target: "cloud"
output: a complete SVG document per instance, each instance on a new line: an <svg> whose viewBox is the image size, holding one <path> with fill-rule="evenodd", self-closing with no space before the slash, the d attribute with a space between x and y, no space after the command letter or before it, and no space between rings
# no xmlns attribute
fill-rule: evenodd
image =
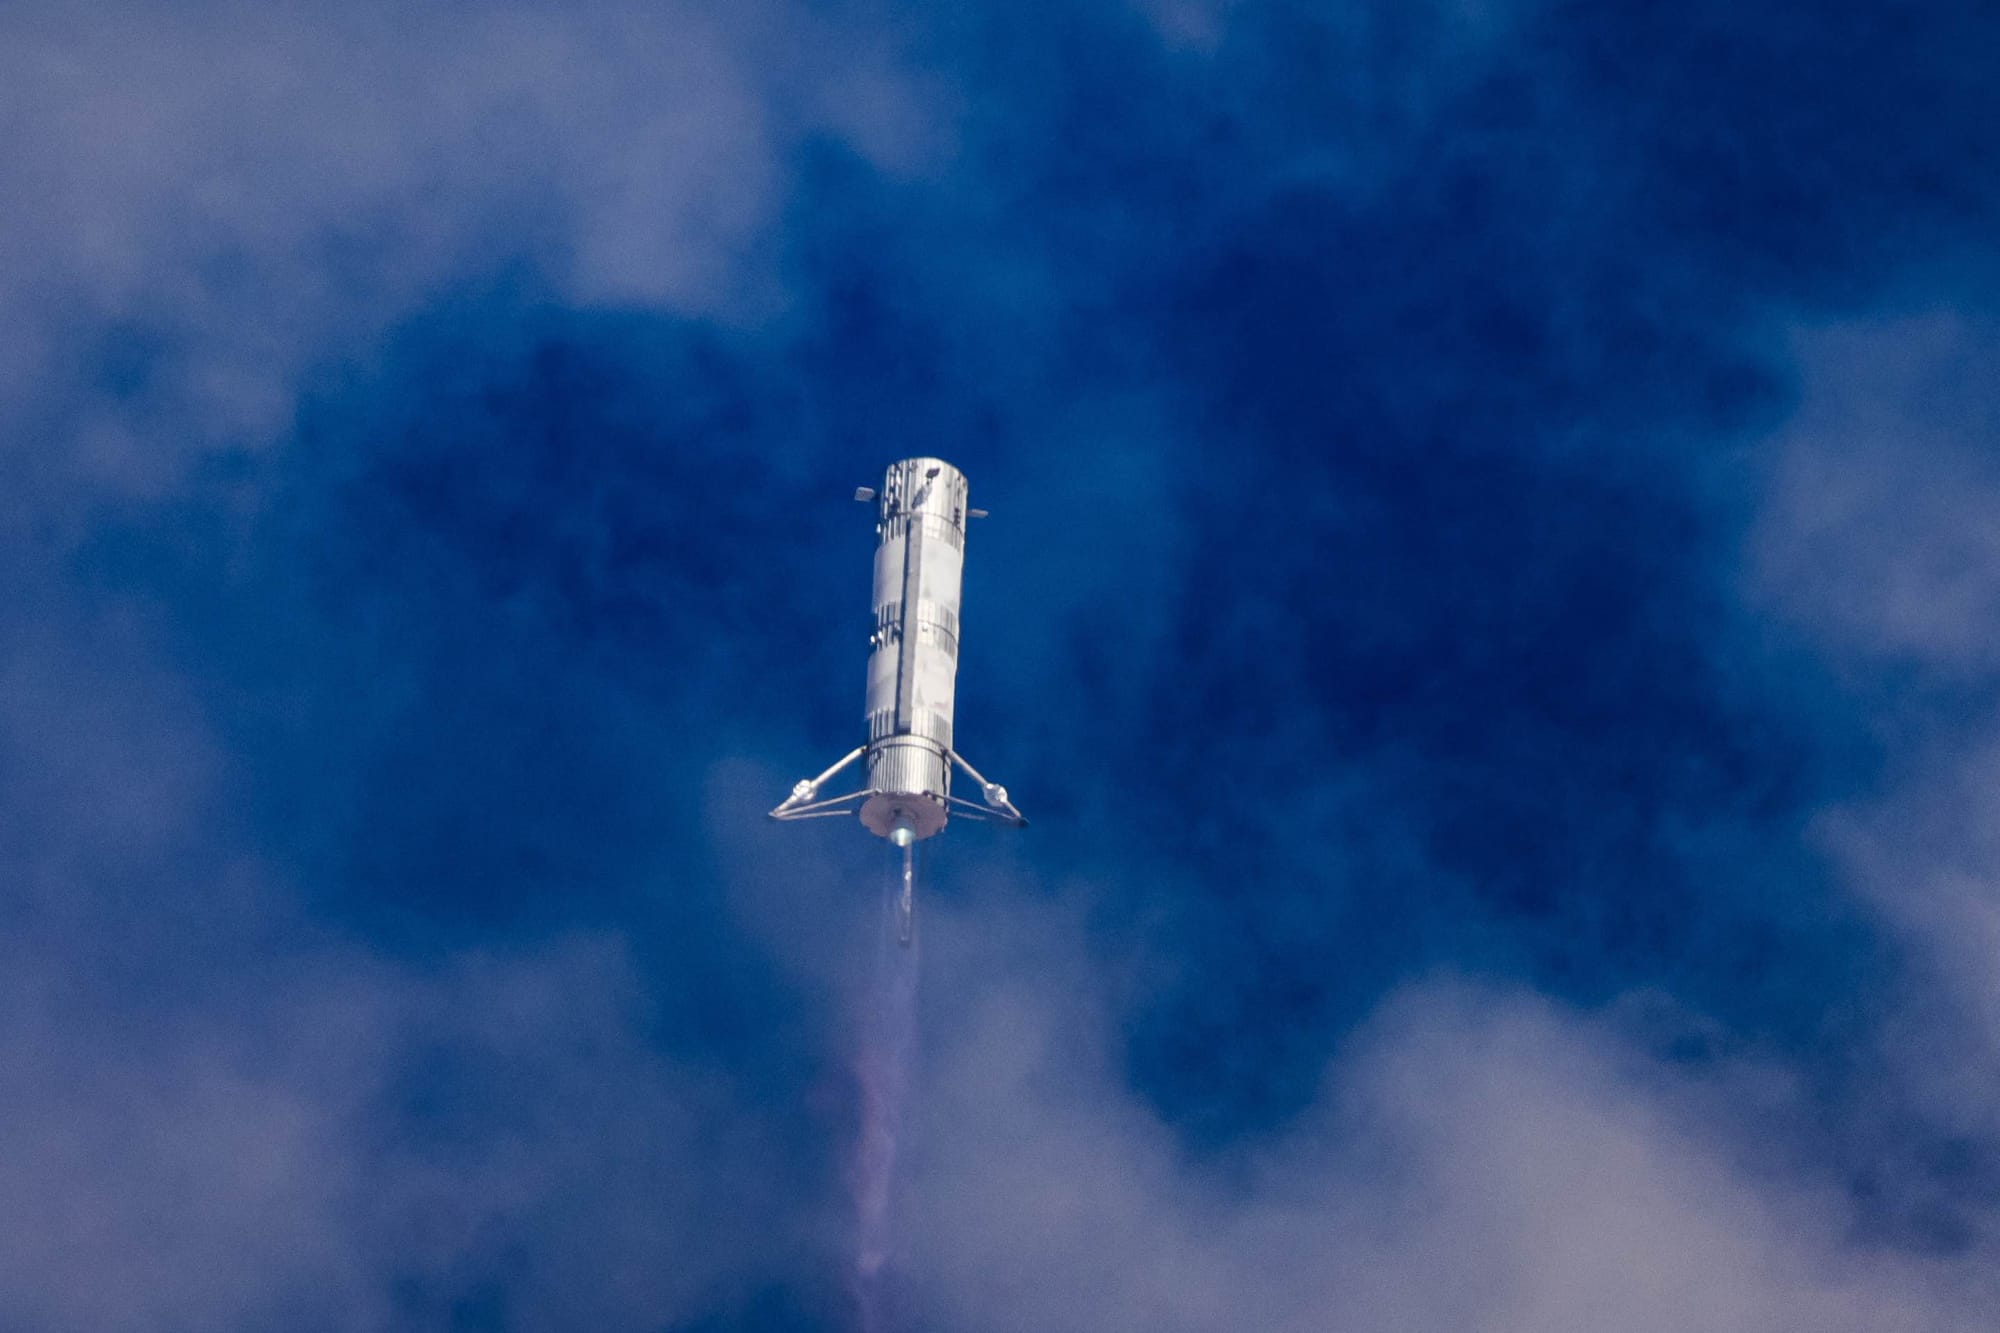
<svg viewBox="0 0 2000 1333"><path fill-rule="evenodd" d="M85 951L56 936L32 941L62 961L39 963L17 934L8 951L4 1143L0 1171L9 1199L0 1245L10 1275L0 1296L9 1318L52 1330L269 1326L356 1328L423 1325L484 1302L519 1327L639 1329L697 1312L758 1275L757 1244L783 1247L787 1227L737 1230L759 1203L756 1122L718 1088L646 1051L636 1032L629 970L614 941L578 940L412 972L339 950L278 959L252 976L173 980L147 1009L106 996L67 960ZM209 992L199 1004L170 993L193 984Z"/></svg>
<svg viewBox="0 0 2000 1333"><path fill-rule="evenodd" d="M1990 332L1978 305L1886 326L1856 313L1990 243L1991 195L1968 150L1995 86L1950 15L1878 31L1805 10L1251 5L1162 2L1100 6L507 5L498 7L16 6L0 53L0 187L18 206L0 224L0 1043L1 1319L59 1328L814 1325L837 1322L844 1039L876 849L758 823L788 783L851 744L867 519L840 498L899 450L946 452L994 508L969 572L964 735L1038 822L1012 844L956 833L933 861L928 1077L907 1294L940 1328L1957 1327L1992 1256L1990 775ZM1849 322L1800 337L1801 411L1773 323L1844 304ZM1625 1013L1653 1001L1685 1019L1662 1039Z"/></svg>
<svg viewBox="0 0 2000 1333"><path fill-rule="evenodd" d="M1876 1217L1923 1246L1989 1246L1994 1243L2000 1134L1989 1091L2000 1063L2000 849L1993 837L1993 784L2000 773L2000 719L1991 702L2000 671L1992 646L2000 581L2000 479L1989 444L2000 418L2000 347L1984 314L1956 303L1914 314L1814 328L1794 336L1801 372L1800 408L1773 440L1741 570L1742 596L1766 618L1765 633L1832 664L1844 703L1864 713L1881 756L1877 781L1814 812L1806 838L1896 947L1896 968L1873 1001L1881 1018L1851 1057L1876 1068L1874 1105L1858 1116L1871 1161L1855 1163L1856 1180L1875 1200Z"/></svg>
<svg viewBox="0 0 2000 1333"><path fill-rule="evenodd" d="M920 1315L948 1328L1086 1330L1520 1330L1938 1330L1979 1327L1985 1255L1932 1263L1852 1243L1853 1208L1836 1181L1783 1172L1758 1149L1733 1099L1774 1071L1679 1068L1647 1057L1606 1017L1593 1018L1514 989L1437 979L1404 986L1362 1024L1330 1067L1320 1097L1281 1130L1217 1156L1195 1155L1122 1080L1102 989L1060 926L1024 926L990 903L931 926L954 996L935 1009L921 1123L922 1161L910 1192Z"/></svg>
<svg viewBox="0 0 2000 1333"><path fill-rule="evenodd" d="M1986 678L2000 668L2000 506L2000 468L1990 444L2000 426L2000 339L1983 316L1947 311L1822 327L1796 335L1804 384L1799 410L1771 442L1767 485L1745 556L1746 589L1755 602L1804 627L1831 650L1872 666L1907 665L1958 682Z"/></svg>
<svg viewBox="0 0 2000 1333"><path fill-rule="evenodd" d="M1989 1092L2000 1069L2000 848L1993 835L1995 782L2000 782L2000 717L1984 707L1953 719L1953 730L1909 743L1900 755L1896 778L1880 794L1825 811L1815 823L1814 837L1843 872L1846 884L1867 902L1910 953L1899 1003L1881 1036L1883 1058L1920 1106L1957 1133L1974 1136L1974 1162L1983 1163L2000 1150L2000 1123ZM1976 1206L1978 1230L1992 1232L1994 1191L1987 1166L1964 1163L1945 1167L1947 1190Z"/></svg>
<svg viewBox="0 0 2000 1333"><path fill-rule="evenodd" d="M1988 696L2000 673L2000 467L1990 446L2000 420L2000 341L1985 318L1944 308L1927 314L1814 329L1796 336L1803 385L1799 410L1773 440L1754 523L1747 533L1741 585L1745 600L1804 638L1842 671L1848 689L1869 705L1889 758L1883 790L1824 812L1819 831L1878 909L1956 960L1946 968L1984 997L1985 1027L2000 1036L2000 995L1980 963L1996 933L1989 881L1996 865L1987 792L2000 738Z"/></svg>
<svg viewBox="0 0 2000 1333"><path fill-rule="evenodd" d="M516 1328L651 1329L740 1301L819 1245L812 1162L732 1072L665 1054L654 1041L664 999L619 931L577 929L400 954L330 921L259 847L239 808L240 759L213 730L186 678L157 662L154 632L124 604L99 617L74 605L13 627L0 669L0 765L12 776L0 847L0 1195L0 1318L45 1330L434 1327L477 1309Z"/></svg>
<svg viewBox="0 0 2000 1333"><path fill-rule="evenodd" d="M12 331L0 363L0 404L13 431L56 432L82 474L142 491L172 482L190 452L263 444L290 426L297 395L316 369L367 356L386 328L453 287L525 270L561 300L755 320L784 302L767 234L781 211L787 160L810 135L832 135L890 170L919 170L949 143L948 115L933 113L924 83L900 74L893 44L773 5L501 5L409 13L391 6L131 5L90 11L36 5L14 15L0 66L0 118L21 128L0 149L0 191L34 205L9 211L0 255L0 314Z"/></svg>

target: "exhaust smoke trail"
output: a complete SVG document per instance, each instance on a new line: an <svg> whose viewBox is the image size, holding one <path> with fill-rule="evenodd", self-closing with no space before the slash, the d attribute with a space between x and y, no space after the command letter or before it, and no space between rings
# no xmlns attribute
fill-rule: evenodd
<svg viewBox="0 0 2000 1333"><path fill-rule="evenodd" d="M890 1282L896 1251L894 1219L895 1167L903 1129L915 1047L919 944L910 912L913 877L909 848L905 848L901 873L886 876L873 974L861 1007L855 1068L860 1098L860 1126L849 1175L856 1213L856 1245L853 1287L861 1333L890 1333L893 1323Z"/></svg>
<svg viewBox="0 0 2000 1333"><path fill-rule="evenodd" d="M902 875L900 895L897 902L897 936L900 944L907 946L913 943L914 893L914 845L906 842L902 848Z"/></svg>

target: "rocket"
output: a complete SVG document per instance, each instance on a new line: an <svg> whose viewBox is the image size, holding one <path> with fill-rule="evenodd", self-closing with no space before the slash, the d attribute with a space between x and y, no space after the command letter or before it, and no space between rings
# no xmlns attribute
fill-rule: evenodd
<svg viewBox="0 0 2000 1333"><path fill-rule="evenodd" d="M959 641L961 578L968 521L985 513L967 506L968 484L964 474L938 458L911 458L890 465L880 489L858 488L854 499L877 504L877 542L873 566L873 617L866 685L867 740L816 777L800 781L769 816L782 821L858 814L863 827L905 851L899 935L908 943L911 911L910 854L913 844L939 833L953 815L1020 828L1027 824L1002 787L985 779L954 747L953 724ZM863 786L839 795L823 796L825 785L860 760ZM951 793L954 768L978 785L979 803Z"/></svg>

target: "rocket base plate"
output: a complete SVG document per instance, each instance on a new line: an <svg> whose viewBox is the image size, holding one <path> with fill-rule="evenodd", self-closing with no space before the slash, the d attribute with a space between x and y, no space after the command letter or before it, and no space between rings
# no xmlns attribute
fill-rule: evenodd
<svg viewBox="0 0 2000 1333"><path fill-rule="evenodd" d="M860 821L872 834L889 839L899 822L907 824L913 840L925 840L941 831L947 822L947 813L943 802L928 793L890 793L876 792L869 795L859 810Z"/></svg>

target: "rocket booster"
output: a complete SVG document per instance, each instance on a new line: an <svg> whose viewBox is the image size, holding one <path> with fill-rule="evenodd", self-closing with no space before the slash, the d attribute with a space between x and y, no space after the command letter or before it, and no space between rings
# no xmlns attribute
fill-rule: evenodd
<svg viewBox="0 0 2000 1333"><path fill-rule="evenodd" d="M877 543L873 565L873 616L865 700L867 740L817 777L799 782L770 817L789 820L857 814L866 829L904 848L940 832L952 814L1017 827L1027 823L999 785L987 781L956 750L953 730L962 569L968 520L984 513L969 507L965 474L937 458L914 458L891 464L880 489L859 488L855 499L877 504ZM826 783L860 760L864 785L838 796L822 796ZM978 785L977 804L950 791L954 768Z"/></svg>

